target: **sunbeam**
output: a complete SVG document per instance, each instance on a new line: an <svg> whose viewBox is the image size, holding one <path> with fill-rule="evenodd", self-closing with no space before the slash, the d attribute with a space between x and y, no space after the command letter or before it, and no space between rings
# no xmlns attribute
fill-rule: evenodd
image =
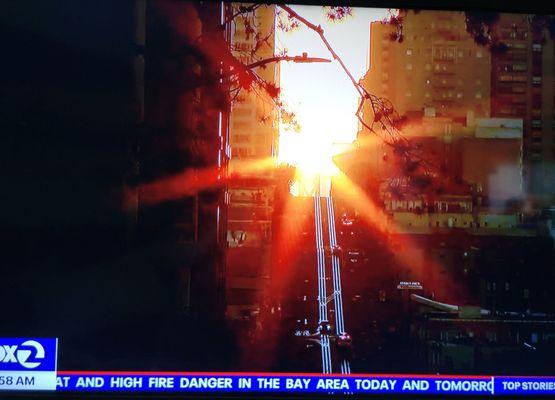
<svg viewBox="0 0 555 400"><path fill-rule="evenodd" d="M406 268L417 278L427 282L429 288L434 290L435 294L446 300L459 300L463 294L460 285L456 285L452 278L429 254L425 254L415 242L407 235L400 236L390 234L396 231L394 223L381 208L374 203L359 186L354 183L346 174L340 173L332 182L339 198L357 210L363 222L374 229L376 229L388 238L389 247L394 253L396 259L402 267Z"/></svg>
<svg viewBox="0 0 555 400"><path fill-rule="evenodd" d="M196 168L187 169L180 173L151 182L145 183L139 186L141 194L141 201L145 204L150 205L178 199L196 194L202 191L221 186L240 179L254 175L258 175L276 168L275 158L270 157L262 159L235 161L229 168L227 172L219 167Z"/></svg>

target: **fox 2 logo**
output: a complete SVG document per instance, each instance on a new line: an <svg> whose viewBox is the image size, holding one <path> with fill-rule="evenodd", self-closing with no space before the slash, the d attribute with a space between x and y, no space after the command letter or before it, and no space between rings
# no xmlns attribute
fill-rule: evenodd
<svg viewBox="0 0 555 400"><path fill-rule="evenodd" d="M45 351L43 346L39 343L33 340L28 340L18 345L0 345L0 363L18 363L21 367L29 369L37 368L41 363L45 356Z"/></svg>

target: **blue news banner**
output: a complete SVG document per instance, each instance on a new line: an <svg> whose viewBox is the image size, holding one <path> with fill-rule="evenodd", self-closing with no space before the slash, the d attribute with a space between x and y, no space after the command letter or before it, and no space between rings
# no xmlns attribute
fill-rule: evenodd
<svg viewBox="0 0 555 400"><path fill-rule="evenodd" d="M346 375L332 374L328 375L314 374L196 373L167 372L163 373L151 372L84 372L59 371L57 379L57 391L108 392L207 392L252 393L304 393L401 394L480 395L484 396L507 395L519 395L523 396L555 394L555 377L456 376L438 375L388 375L356 374Z"/></svg>
<svg viewBox="0 0 555 400"><path fill-rule="evenodd" d="M58 340L54 338L0 338L0 390L19 391L39 390L46 391L101 392L178 392L297 393L405 394L432 394L447 395L452 394L490 396L501 395L525 396L538 395L555 395L555 377L522 376L518 377L498 376L352 374L348 375L330 374L211 373L175 372L57 371Z"/></svg>
<svg viewBox="0 0 555 400"><path fill-rule="evenodd" d="M56 370L57 366L57 339L53 338L0 338L0 390L18 390L22 391L39 390L56 390L57 378Z"/></svg>

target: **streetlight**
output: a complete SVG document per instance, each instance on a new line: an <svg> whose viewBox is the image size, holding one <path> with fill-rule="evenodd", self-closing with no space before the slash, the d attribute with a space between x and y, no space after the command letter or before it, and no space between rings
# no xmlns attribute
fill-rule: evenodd
<svg viewBox="0 0 555 400"><path fill-rule="evenodd" d="M296 63L316 63L331 62L330 59L315 57L308 57L307 53L303 51L302 55L290 56L285 55L283 56L278 56L272 57L255 62L244 67L249 70L274 62L286 61L290 61Z"/></svg>

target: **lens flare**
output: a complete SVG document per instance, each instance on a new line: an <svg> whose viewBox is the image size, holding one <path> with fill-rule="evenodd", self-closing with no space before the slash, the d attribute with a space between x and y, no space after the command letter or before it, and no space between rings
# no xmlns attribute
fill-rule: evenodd
<svg viewBox="0 0 555 400"><path fill-rule="evenodd" d="M334 195L358 211L361 219L368 226L376 229L388 238L388 244L395 257L396 261L418 279L425 280L428 284L440 298L450 301L458 301L467 294L453 279L431 255L425 253L418 244L414 242L408 235L397 235L393 234L396 230L392 224L394 223L378 205L357 185L345 174L341 173L333 179Z"/></svg>

